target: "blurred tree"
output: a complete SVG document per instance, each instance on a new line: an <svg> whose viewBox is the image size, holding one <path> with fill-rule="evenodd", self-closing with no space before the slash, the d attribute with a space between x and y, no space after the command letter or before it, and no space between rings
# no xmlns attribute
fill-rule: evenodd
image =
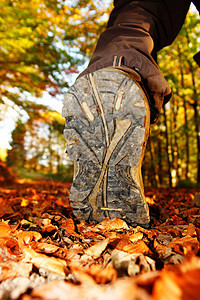
<svg viewBox="0 0 200 300"><path fill-rule="evenodd" d="M10 107L19 112L26 111L28 115L28 122L24 124L23 114L18 116L20 117L12 134L11 151L9 151L7 161L10 165L14 164L18 168L27 165L32 169L38 169L44 161L49 163L48 167L52 173L55 168L55 160L60 173L63 167L61 156L61 151L63 154L64 137L61 138L63 126L56 119L48 124L47 119L52 112L48 112L49 108L43 105L39 105L34 101L35 97L41 97L43 91L47 91L51 96L55 96L60 93L64 94L67 87L71 73L78 72L78 66L83 64L91 54L94 49L98 36L105 26L108 16L109 6L109 2L94 0L28 0L2 0L0 7L0 98L1 110L5 110L4 107ZM39 125L42 129L47 131L45 136L38 138L37 134L42 134ZM7 114L1 115L4 120ZM36 148L35 155L32 154ZM55 140L58 142L56 147ZM36 144L39 138L39 142L36 146ZM60 150L56 149L60 146Z"/></svg>
<svg viewBox="0 0 200 300"><path fill-rule="evenodd" d="M24 166L26 159L26 153L24 145L25 134L27 129L26 130L26 125L20 120L19 119L16 123L16 126L12 133L12 140L11 145L12 149L8 151L7 156L7 163L10 167L11 166L15 165L16 168L21 168Z"/></svg>
<svg viewBox="0 0 200 300"><path fill-rule="evenodd" d="M169 104L165 106L157 124L152 127L151 134L151 140L154 144L154 153L155 161L159 163L159 169L154 166L154 171L159 173L159 184L178 185L181 181L185 184L192 182L200 183L200 118L199 113L200 101L199 97L200 91L199 70L198 66L193 59L193 55L197 53L200 45L198 39L200 28L199 15L195 13L189 13L186 19L185 23L173 45L162 50L158 55L158 63L164 75L172 88L173 96ZM145 184L148 185L147 178L148 172L152 172L152 165L148 161L152 154L147 152L145 160L145 170L146 174Z"/></svg>
<svg viewBox="0 0 200 300"><path fill-rule="evenodd" d="M23 124L19 119L12 134L14 142L11 143L12 148L8 151L7 164L13 167L15 173L19 175L25 171L28 173L38 172L42 174L57 174L57 176L70 177L67 173L70 168L71 164L66 155L65 154L65 140L63 134L65 120L61 116L58 112L53 111L49 111L46 113L42 113L36 117L30 118L26 124Z"/></svg>
<svg viewBox="0 0 200 300"><path fill-rule="evenodd" d="M31 114L33 110L31 101L27 100L30 94L37 97L41 96L41 92L45 91L54 96L59 93L63 92L62 88L67 87L67 75L72 72L77 72L77 66L85 60L87 55L90 55L94 47L98 35L106 23L101 19L107 11L102 5L96 7L91 0L84 1L44 0L2 0L0 7L0 79L1 83L0 90L0 102L7 104L8 99L24 109ZM38 108L35 104L34 109Z"/></svg>

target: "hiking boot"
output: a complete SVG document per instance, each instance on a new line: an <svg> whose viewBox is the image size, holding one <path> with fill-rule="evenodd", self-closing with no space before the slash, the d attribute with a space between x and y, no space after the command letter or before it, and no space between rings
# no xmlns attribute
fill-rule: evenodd
<svg viewBox="0 0 200 300"><path fill-rule="evenodd" d="M141 171L141 167L147 140L149 134L150 114L148 101L142 89L137 81L140 80L140 76L136 73L127 72L128 69L114 68L112 67L99 70L79 78L67 93L64 100L63 115L66 119L66 126L64 132L67 144L67 152L71 160L74 161L74 178L70 193L71 206L75 215L80 220L101 222L105 217L115 218L113 217L121 218L133 226L139 225L144 226L148 226L150 219L148 206L145 199Z"/></svg>

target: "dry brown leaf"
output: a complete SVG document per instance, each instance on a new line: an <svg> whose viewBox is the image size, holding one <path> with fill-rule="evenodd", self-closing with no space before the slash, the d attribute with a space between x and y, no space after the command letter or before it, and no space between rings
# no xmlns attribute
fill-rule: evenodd
<svg viewBox="0 0 200 300"><path fill-rule="evenodd" d="M74 244L70 246L67 252L67 254L66 258L69 264L73 261L73 264L82 264L80 260L82 254L82 257L84 253L84 249L83 245L79 244Z"/></svg>
<svg viewBox="0 0 200 300"><path fill-rule="evenodd" d="M168 245L169 245L172 240L173 240L172 235L167 232L168 233L161 232L163 233L159 233L157 237L156 238L156 239L159 243L167 246Z"/></svg>
<svg viewBox="0 0 200 300"><path fill-rule="evenodd" d="M173 273L170 273L165 270L164 269L161 273L161 277L156 281L154 286L152 296L153 300L179 300L183 299L182 297L182 293L181 289L176 283L176 278Z"/></svg>
<svg viewBox="0 0 200 300"><path fill-rule="evenodd" d="M56 202L56 204L61 206L64 207L69 207L70 206L69 203L69 199L64 198L66 199L60 198L57 200L56 200L55 204ZM69 194L69 189L68 192Z"/></svg>
<svg viewBox="0 0 200 300"><path fill-rule="evenodd" d="M42 237L42 236L39 232L33 231L21 231L16 235L19 241L20 245L27 245L31 243L33 241L39 241Z"/></svg>
<svg viewBox="0 0 200 300"><path fill-rule="evenodd" d="M196 207L191 207L193 208L190 208L186 210L185 210L178 215L180 215L184 218L185 218L192 215L199 215L200 213L200 208Z"/></svg>
<svg viewBox="0 0 200 300"><path fill-rule="evenodd" d="M20 248L17 240L13 238L5 237L4 238L0 238L0 261L5 261L3 262L10 260L10 259L15 260L22 255L22 253L21 248Z"/></svg>
<svg viewBox="0 0 200 300"><path fill-rule="evenodd" d="M139 232L135 233L129 236L129 240L134 243L135 242L140 241L138 240L142 240L143 236L143 233L142 232Z"/></svg>
<svg viewBox="0 0 200 300"><path fill-rule="evenodd" d="M11 278L20 277L24 277L28 278L32 269L32 265L31 263L27 263L20 261L21 262L8 261L6 262L0 262L0 270L1 268L0 277L0 281L2 281Z"/></svg>
<svg viewBox="0 0 200 300"><path fill-rule="evenodd" d="M119 250L123 250L125 246L129 245L127 244L131 244L131 243L129 239L129 235L124 234L120 236L122 237L119 239L118 240L117 244L115 248Z"/></svg>
<svg viewBox="0 0 200 300"><path fill-rule="evenodd" d="M180 237L180 231L174 228L169 228L168 230L167 228L167 233L171 234L172 237Z"/></svg>
<svg viewBox="0 0 200 300"><path fill-rule="evenodd" d="M156 238L154 241L154 248L157 253L160 259L161 258L163 260L167 259L172 253L172 249L169 247L158 242Z"/></svg>
<svg viewBox="0 0 200 300"><path fill-rule="evenodd" d="M46 226L51 225L51 220L48 218L43 218L41 222L41 223L42 226Z"/></svg>
<svg viewBox="0 0 200 300"><path fill-rule="evenodd" d="M175 190L163 189L149 191L148 197L153 199L151 229L145 229L138 226L136 228L128 227L123 219L107 219L96 225L87 223L82 221L78 224L71 213L71 209L67 208L66 184L61 185L45 183L40 184L21 184L19 189L10 189L0 188L0 210L5 221L0 223L0 234L4 234L0 239L0 259L4 262L1 275L9 280L11 287L12 278L19 270L19 275L30 277L30 282L36 284L41 280L51 280L68 273L65 279L77 284L79 280L80 285L75 285L68 283L68 289L64 283L63 291L51 286L52 282L49 287L50 294L43 293L37 296L22 295L22 299L30 300L35 299L65 299L66 295L70 295L70 299L132 299L144 299L151 297L152 291L158 289L157 299L161 298L163 287L167 287L166 298L172 286L172 297L174 297L174 287L185 296L187 300L195 299L198 291L199 279L199 260L188 260L187 265L182 261L190 257L195 258L199 253L200 229L200 208L192 208L192 197L188 191L179 189ZM118 263L119 270L123 270L124 281L117 279L117 273L110 261L115 248L126 251L124 261L121 256ZM18 269L22 256L21 249L26 248L30 245L22 262L27 270L23 270L23 266ZM42 238L31 231L34 226L37 230L41 228L45 233ZM163 263L167 276L161 271L155 272L155 261L160 269ZM32 264L36 266L32 274L27 275ZM153 254L148 248L154 244ZM151 253L151 258L140 252ZM28 215L34 222L26 221ZM23 206L18 210L21 201ZM131 280L127 275L135 277ZM107 238L109 243L104 244ZM193 195L198 191L192 191ZM146 272L144 276L140 274ZM171 267L177 264L175 268Z"/></svg>
<svg viewBox="0 0 200 300"><path fill-rule="evenodd" d="M1 251L0 256L0 260L4 261L10 258L14 259L18 256L20 257L22 254L22 252L19 244L17 239L14 237L4 237L0 238L0 247Z"/></svg>
<svg viewBox="0 0 200 300"><path fill-rule="evenodd" d="M102 269L101 265L94 265L94 264L90 266L90 267L87 271L88 273L92 275L96 282L96 283L101 284L105 284L109 282L113 282L116 281L117 277L117 272L112 265L108 265L106 268Z"/></svg>
<svg viewBox="0 0 200 300"><path fill-rule="evenodd" d="M160 232L156 229L148 229L150 230L140 227L141 226L137 226L136 230L138 231L136 232L141 232L145 234L145 236L146 234L148 238L151 239L155 236L156 237L159 233Z"/></svg>
<svg viewBox="0 0 200 300"><path fill-rule="evenodd" d="M6 223L8 222L0 222L0 237L5 237L10 236L12 230L11 227Z"/></svg>
<svg viewBox="0 0 200 300"><path fill-rule="evenodd" d="M189 255L197 254L199 249L199 243L196 237L186 236L185 237L179 238L176 239L169 244L168 247L172 249L176 252L180 254Z"/></svg>
<svg viewBox="0 0 200 300"><path fill-rule="evenodd" d="M144 241L140 241L133 243L129 243L129 244L123 247L123 251L127 252L131 254L132 253L139 253L148 254L152 254L151 250L149 248Z"/></svg>
<svg viewBox="0 0 200 300"><path fill-rule="evenodd" d="M200 259L194 256L192 259L185 262L185 263L181 264L176 268L171 268L171 270L162 270L160 273L160 277L155 283L153 290L153 299L157 300L168 300L170 294L170 300L178 300L182 299L187 300L198 300L200 293L200 286L199 282L200 274Z"/></svg>
<svg viewBox="0 0 200 300"><path fill-rule="evenodd" d="M108 238L106 239L105 239L97 243L86 250L85 253L86 254L92 257L93 259L97 259L102 253L106 248L108 244L109 240Z"/></svg>
<svg viewBox="0 0 200 300"><path fill-rule="evenodd" d="M112 253L112 263L114 267L117 271L119 276L127 276L125 275L133 276L137 275L141 273L148 272L156 269L155 266L155 261L154 261L148 257L143 255L144 254L138 253L130 254L123 251L120 251L115 249Z"/></svg>
<svg viewBox="0 0 200 300"><path fill-rule="evenodd" d="M200 193L198 193L194 196L193 197L193 205L197 207L200 207Z"/></svg>
<svg viewBox="0 0 200 300"><path fill-rule="evenodd" d="M29 295L26 294L22 296L21 299L22 300L33 300L33 298Z"/></svg>
<svg viewBox="0 0 200 300"><path fill-rule="evenodd" d="M0 198L0 215L1 219L4 215L11 215L16 213L14 211L9 202L7 200L6 202L4 198Z"/></svg>
<svg viewBox="0 0 200 300"><path fill-rule="evenodd" d="M59 250L59 247L55 245L47 243L37 243L34 248L35 251L38 252L47 253L51 254L49 253L54 253Z"/></svg>
<svg viewBox="0 0 200 300"><path fill-rule="evenodd" d="M153 286L156 281L160 276L160 272L155 270L155 271L148 272L138 275L135 279L135 283L136 283L141 287L143 287L151 293L152 289Z"/></svg>
<svg viewBox="0 0 200 300"><path fill-rule="evenodd" d="M91 243L91 241L99 241L105 239L105 236L108 237L107 235L104 236L98 233L91 231L86 231L88 232L83 232L82 235L83 242L84 241L87 243Z"/></svg>
<svg viewBox="0 0 200 300"><path fill-rule="evenodd" d="M122 230L128 230L129 228L126 222L118 218L108 219L110 218L105 218L102 222L96 225L93 229L93 230L97 229L98 230L105 231Z"/></svg>
<svg viewBox="0 0 200 300"><path fill-rule="evenodd" d="M33 290L32 294L31 292L32 299L49 300L61 300L65 299L76 300L111 300L109 299L118 300L126 299L133 300L150 300L150 297L147 292L140 288L136 286L133 279L118 279L115 283L111 284L103 285L95 285L91 286L83 285L75 285L71 283L66 283L63 281L56 281L47 283Z"/></svg>
<svg viewBox="0 0 200 300"><path fill-rule="evenodd" d="M43 227L42 228L42 232L50 232L55 231L59 228L56 226L51 224Z"/></svg>
<svg viewBox="0 0 200 300"><path fill-rule="evenodd" d="M65 276L66 261L65 263L65 261L58 258L50 257L47 256L43 254L40 254L36 252L32 249L27 247L23 247L23 252L25 256L23 260L24 262L28 262L33 264L38 268L43 268L53 273L55 273L61 276Z"/></svg>
<svg viewBox="0 0 200 300"><path fill-rule="evenodd" d="M96 283L92 276L83 270L79 268L76 266L74 267L70 267L71 270L74 277L75 281L88 286L89 289L92 286L96 285Z"/></svg>
<svg viewBox="0 0 200 300"><path fill-rule="evenodd" d="M79 235L75 232L75 228L74 221L71 219L66 219L68 220L63 220L61 224L60 223L60 227L64 228L65 230L65 234L68 235Z"/></svg>
<svg viewBox="0 0 200 300"><path fill-rule="evenodd" d="M189 271L194 270L200 270L200 258L198 257L192 256L194 257L189 258L191 259L186 260L184 264L180 264L179 267L179 268L183 274L184 272L186 275Z"/></svg>
<svg viewBox="0 0 200 300"><path fill-rule="evenodd" d="M105 238L109 238L110 243L112 243L118 240L118 241L122 239L123 235L119 232L113 231L107 231L109 232L105 232L104 235L107 237Z"/></svg>
<svg viewBox="0 0 200 300"><path fill-rule="evenodd" d="M197 235L196 228L193 224L189 223L188 228L186 234L187 235L191 236L192 237L196 237Z"/></svg>

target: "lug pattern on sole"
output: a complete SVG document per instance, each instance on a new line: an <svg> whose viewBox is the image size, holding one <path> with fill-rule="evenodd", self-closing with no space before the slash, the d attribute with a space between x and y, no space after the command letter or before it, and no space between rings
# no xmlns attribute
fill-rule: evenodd
<svg viewBox="0 0 200 300"><path fill-rule="evenodd" d="M75 161L76 169L75 176L70 193L71 205L75 214L79 219L101 221L106 217L114 217L123 218L132 225L149 223L149 215L148 206L144 197L141 173L141 166L145 147L148 136L148 132L150 115L147 100L138 85L123 72L117 71L111 68L107 68L79 78L66 94L63 109L63 115L66 119L66 126L64 132L67 143L67 152L71 160Z"/></svg>

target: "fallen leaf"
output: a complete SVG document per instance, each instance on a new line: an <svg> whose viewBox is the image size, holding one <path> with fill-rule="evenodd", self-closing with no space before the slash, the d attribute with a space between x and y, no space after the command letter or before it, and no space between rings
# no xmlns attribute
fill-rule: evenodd
<svg viewBox="0 0 200 300"><path fill-rule="evenodd" d="M151 250L149 248L144 241L140 241L133 243L129 243L129 244L123 247L123 251L127 252L131 254L132 253L139 253L148 254L152 254Z"/></svg>
<svg viewBox="0 0 200 300"><path fill-rule="evenodd" d="M88 286L88 288L92 287L92 286L96 285L96 283L92 276L89 276L91 275L85 272L85 271L80 269L79 267L78 269L76 265L75 267L71 267L71 270L74 277L75 281L81 284Z"/></svg>
<svg viewBox="0 0 200 300"><path fill-rule="evenodd" d="M75 235L79 235L75 232L75 228L74 221L72 219L68 219L61 222L63 223L60 224L60 228L61 227L65 229L65 234L68 235L72 235L70 234Z"/></svg>
<svg viewBox="0 0 200 300"><path fill-rule="evenodd" d="M13 300L21 298L20 296L25 293L28 289L30 287L31 287L30 279L23 277L17 277L13 279L11 278L4 281L0 284L0 299L11 299Z"/></svg>
<svg viewBox="0 0 200 300"><path fill-rule="evenodd" d="M110 239L105 239L101 241L92 246L85 251L85 255L86 254L90 256L95 259L97 259L102 253L106 248L108 244L109 240Z"/></svg>
<svg viewBox="0 0 200 300"><path fill-rule="evenodd" d="M191 236L192 237L196 237L197 235L196 229L194 225L190 223L189 222L188 228L186 234L187 235Z"/></svg>
<svg viewBox="0 0 200 300"><path fill-rule="evenodd" d="M18 239L20 244L23 245L21 244L27 245L31 243L33 241L39 241L42 237L42 236L39 232L33 231L22 231L18 233L16 234L18 235L16 235Z"/></svg>
<svg viewBox="0 0 200 300"><path fill-rule="evenodd" d="M32 264L30 263L26 263L21 261L17 262L14 261L0 262L0 266L1 270L0 275L0 282L9 278L22 277L26 277L28 278L32 269Z"/></svg>
<svg viewBox="0 0 200 300"><path fill-rule="evenodd" d="M131 276L135 276L141 273L148 272L156 269L155 266L155 262L151 259L144 256L143 254L139 253L130 254L123 251L120 251L115 249L112 253L112 263L114 267L117 271L119 276L124 276L128 275Z"/></svg>
<svg viewBox="0 0 200 300"><path fill-rule="evenodd" d="M2 257L3 262L4 261L8 258L12 258L12 256L21 256L22 252L19 244L17 239L14 237L2 237L4 238L0 238L0 245L2 249L3 250L4 250L5 257Z"/></svg>
<svg viewBox="0 0 200 300"><path fill-rule="evenodd" d="M93 229L93 230L96 229L104 231L123 230L128 230L129 228L126 222L120 219L116 218L111 219L107 218L105 218L102 222L96 225Z"/></svg>
<svg viewBox="0 0 200 300"><path fill-rule="evenodd" d="M102 269L101 265L94 265L94 264L90 266L90 268L86 271L90 274L91 274L94 279L95 279L96 283L101 284L105 284L116 281L117 279L117 272L112 265L108 265L106 268Z"/></svg>
<svg viewBox="0 0 200 300"><path fill-rule="evenodd" d="M160 278L155 282L153 289L153 299L158 300L156 299L163 300L168 300L170 294L170 300L189 299L199 300L200 290L199 280L200 276L200 259L196 257L192 257L191 259L180 265L176 269L171 267L171 270L162 270L160 274Z"/></svg>
<svg viewBox="0 0 200 300"><path fill-rule="evenodd" d="M193 201L193 205L197 207L200 207L200 193L198 193L194 196Z"/></svg>
<svg viewBox="0 0 200 300"><path fill-rule="evenodd" d="M38 252L47 253L51 254L49 253L54 253L59 250L59 247L55 245L47 243L37 243L35 247L34 248L35 251Z"/></svg>
<svg viewBox="0 0 200 300"><path fill-rule="evenodd" d="M172 249L169 247L158 242L156 238L154 241L154 249L158 255L159 258L163 260L167 259L172 253Z"/></svg>
<svg viewBox="0 0 200 300"><path fill-rule="evenodd" d="M176 278L173 273L170 273L165 270L163 270L160 277L155 283L154 287L153 288L152 296L153 300L181 300L183 295L182 294L181 288L177 285L176 280Z"/></svg>
<svg viewBox="0 0 200 300"><path fill-rule="evenodd" d="M150 297L146 291L136 286L133 279L123 280L125 279L118 279L115 283L111 284L103 285L96 285L91 286L83 285L75 285L71 283L67 283L63 281L56 281L47 283L34 289L31 295L34 299L47 300L61 300L66 299L66 295L70 295L70 299L75 300L81 299L82 300L111 300L109 299L120 300L124 299L135 300L139 299L142 300L150 300Z"/></svg>
<svg viewBox="0 0 200 300"><path fill-rule="evenodd" d="M142 240L143 236L143 233L142 232L138 232L136 233L132 234L134 235L129 236L129 240L134 243L134 242L138 242L136 241Z"/></svg>
<svg viewBox="0 0 200 300"><path fill-rule="evenodd" d="M186 236L184 237L175 239L167 246L170 247L174 251L180 254L189 255L193 254L197 254L199 249L199 243L196 237Z"/></svg>
<svg viewBox="0 0 200 300"><path fill-rule="evenodd" d="M0 237L3 237L10 236L12 230L11 227L6 223L8 222L0 222Z"/></svg>
<svg viewBox="0 0 200 300"><path fill-rule="evenodd" d="M23 260L24 262L28 262L34 264L34 266L38 268L42 268L46 269L51 272L55 273L61 276L65 276L66 261L65 263L65 261L58 258L50 257L47 256L43 254L40 254L36 252L32 249L27 247L23 247L23 252L25 256Z"/></svg>

